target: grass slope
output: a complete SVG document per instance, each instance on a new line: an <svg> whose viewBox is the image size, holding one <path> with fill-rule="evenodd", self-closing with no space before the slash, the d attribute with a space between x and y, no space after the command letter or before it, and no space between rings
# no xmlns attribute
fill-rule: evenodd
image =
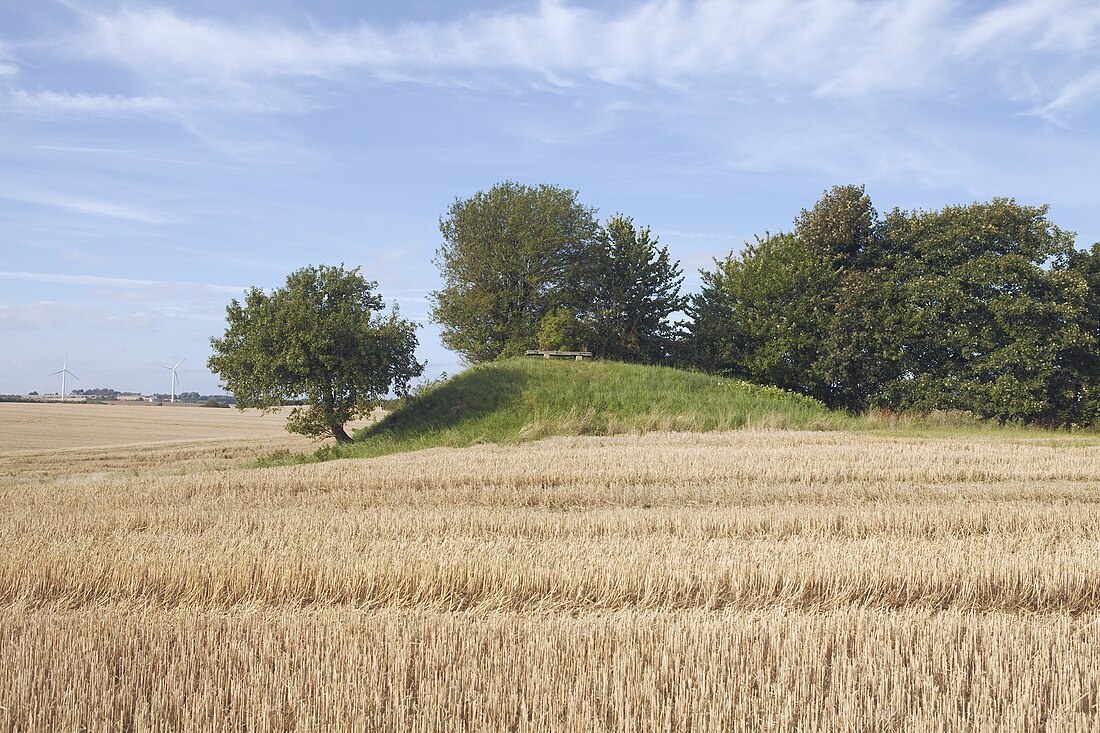
<svg viewBox="0 0 1100 733"><path fill-rule="evenodd" d="M522 358L475 366L409 400L382 421L357 433L355 444L322 450L320 458L363 457L441 446L465 446L481 443L516 443L557 435L604 435L658 431L699 431L730 430L747 426L780 428L833 429L845 427L851 419L830 411L818 401L772 387L764 387L704 374L666 368L597 361L575 362Z"/></svg>

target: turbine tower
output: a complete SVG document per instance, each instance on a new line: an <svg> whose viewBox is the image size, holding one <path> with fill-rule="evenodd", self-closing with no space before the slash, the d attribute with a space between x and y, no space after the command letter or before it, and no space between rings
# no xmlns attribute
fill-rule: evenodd
<svg viewBox="0 0 1100 733"><path fill-rule="evenodd" d="M157 365L172 372L171 388L170 403L175 403L176 389L179 384L177 373L177 370L182 363L186 360L186 356L175 365L171 367L163 365Z"/></svg>
<svg viewBox="0 0 1100 733"><path fill-rule="evenodd" d="M67 353L65 357L62 370L56 371L50 374L50 376L61 375L61 387L60 398L61 402L65 402L66 390L66 376L73 376L73 378L78 380L80 379L67 368Z"/></svg>

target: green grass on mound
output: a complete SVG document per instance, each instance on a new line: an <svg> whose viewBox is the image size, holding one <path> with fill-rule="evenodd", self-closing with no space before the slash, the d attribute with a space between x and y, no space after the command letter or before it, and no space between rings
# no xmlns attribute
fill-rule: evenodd
<svg viewBox="0 0 1100 733"><path fill-rule="evenodd" d="M600 361L556 361L534 358L521 358L475 366L409 400L380 422L356 433L356 443L321 450L321 458L362 457L441 446L465 446L481 443L516 443L558 435L605 435L659 431L716 431L748 427L790 429L840 429L852 421L813 399L778 389L683 370Z"/></svg>

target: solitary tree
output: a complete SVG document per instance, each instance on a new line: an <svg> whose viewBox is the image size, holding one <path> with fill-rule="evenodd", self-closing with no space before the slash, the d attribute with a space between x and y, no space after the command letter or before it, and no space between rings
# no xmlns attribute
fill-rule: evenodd
<svg viewBox="0 0 1100 733"><path fill-rule="evenodd" d="M563 310L576 315L583 309L584 285L603 238L593 210L578 203L577 192L549 185L529 186L507 181L465 200L456 200L439 223L444 242L435 255L444 286L432 294L432 319L442 325L442 342L473 364L519 353L540 341L540 335L550 326L543 319L558 320Z"/></svg>
<svg viewBox="0 0 1100 733"><path fill-rule="evenodd" d="M376 283L365 280L357 268L323 266L302 268L289 275L285 286L268 294L255 286L246 292L243 304L234 299L227 308L228 327L222 338L211 338L213 353L207 364L233 394L239 408L273 410L288 401L303 401L289 416L287 430L311 436L332 435L339 443L352 441L343 428L347 422L368 412L387 392L406 393L409 381L422 373L423 366L414 359L416 323L401 319L396 307L386 314L381 296L375 293Z"/></svg>

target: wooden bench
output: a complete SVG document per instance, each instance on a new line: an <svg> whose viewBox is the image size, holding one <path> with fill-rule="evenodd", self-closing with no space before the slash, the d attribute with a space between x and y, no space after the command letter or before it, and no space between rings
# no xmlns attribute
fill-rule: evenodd
<svg viewBox="0 0 1100 733"><path fill-rule="evenodd" d="M554 357L574 357L576 361L581 361L587 358L593 358L593 353L588 351L557 351L535 350L527 350L525 353L526 356L541 356L547 359Z"/></svg>

